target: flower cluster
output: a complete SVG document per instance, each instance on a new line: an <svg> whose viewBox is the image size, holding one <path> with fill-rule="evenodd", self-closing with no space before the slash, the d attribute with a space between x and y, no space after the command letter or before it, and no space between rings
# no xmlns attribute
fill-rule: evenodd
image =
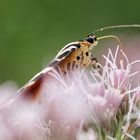
<svg viewBox="0 0 140 140"><path fill-rule="evenodd" d="M139 60L129 63L128 59L124 53L120 51L118 46L114 56L110 49L107 56L103 56L105 60L105 65L103 66L100 65L101 71L100 73L98 70L93 69L88 71L83 70L81 71L74 71L64 76L56 71L52 68L48 68L49 80L47 76L43 81L41 87L39 91L39 96L34 100L26 100L20 97L20 95L14 95L16 88L10 89L12 88L7 87L7 92L2 88L3 86L0 87L0 92L1 96L0 103L0 138L6 140L126 140L130 139L135 140L140 139L140 85L133 85L133 81L138 71L133 72L133 65L139 61ZM122 59L118 60L118 53L122 53ZM11 97L11 93L13 93L13 97Z"/></svg>

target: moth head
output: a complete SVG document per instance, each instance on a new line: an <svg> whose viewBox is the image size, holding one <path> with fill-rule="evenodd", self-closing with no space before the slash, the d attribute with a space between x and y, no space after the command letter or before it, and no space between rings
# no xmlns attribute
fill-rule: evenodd
<svg viewBox="0 0 140 140"><path fill-rule="evenodd" d="M96 34L91 33L93 34L88 35L84 40L90 44L90 49L91 49L97 45L98 41L96 36L94 35Z"/></svg>

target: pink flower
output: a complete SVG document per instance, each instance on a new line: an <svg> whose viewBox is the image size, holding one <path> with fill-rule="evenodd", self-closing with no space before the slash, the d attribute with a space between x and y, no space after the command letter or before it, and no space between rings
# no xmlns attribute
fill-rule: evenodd
<svg viewBox="0 0 140 140"><path fill-rule="evenodd" d="M130 78L129 77L129 72L126 71L122 69L118 69L114 71L113 71L110 76L111 78L111 83L114 88L118 89L119 88L123 91L125 91L128 87Z"/></svg>
<svg viewBox="0 0 140 140"><path fill-rule="evenodd" d="M122 139L125 137L130 138L134 133L136 127L131 131L130 127L133 118L134 125L139 126L139 106L137 105L136 98L139 94L139 86L131 88L132 80L136 73L132 73L131 69L136 61L131 63L130 64L125 54L123 54L125 60L121 60L119 66L117 63L117 55L119 51L118 47L114 56L110 49L107 56L104 56L106 62L105 66L101 66L102 70L102 75L96 70L91 70L89 73L81 71L74 71L69 75L68 73L65 77L52 68L46 68L47 74L46 79L44 79L37 97L35 100L31 100L28 96L25 98L19 98L24 96L22 95L16 95L15 90L6 86L5 90L0 87L1 98L0 101L1 108L0 109L0 131L0 138L6 140L66 140L94 140L108 138ZM124 68L124 61L127 65ZM124 108L126 109L126 113L124 113ZM3 93L7 93L4 96ZM122 115L119 117L119 113Z"/></svg>

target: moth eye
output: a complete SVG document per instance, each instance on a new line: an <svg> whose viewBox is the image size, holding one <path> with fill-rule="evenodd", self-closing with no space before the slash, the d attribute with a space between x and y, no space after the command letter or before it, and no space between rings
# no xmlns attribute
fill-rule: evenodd
<svg viewBox="0 0 140 140"><path fill-rule="evenodd" d="M89 37L85 39L85 40L91 44L95 42L94 41L93 37Z"/></svg>

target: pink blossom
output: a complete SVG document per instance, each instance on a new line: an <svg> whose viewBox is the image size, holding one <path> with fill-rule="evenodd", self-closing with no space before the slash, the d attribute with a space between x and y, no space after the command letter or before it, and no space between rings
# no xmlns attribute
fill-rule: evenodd
<svg viewBox="0 0 140 140"><path fill-rule="evenodd" d="M0 87L0 92L1 96L0 103L0 138L6 140L76 140L96 140L102 138L122 139L126 137L129 138L136 137L138 136L132 136L134 133L136 127L134 127L132 131L129 130L132 120L135 122L134 126L139 126L139 111L140 109L137 102L136 97L139 97L139 85L133 88L131 87L132 79L137 73L132 73L131 69L135 62L129 63L129 62L125 54L123 53L125 60L120 60L119 66L117 63L119 48L118 47L114 56L110 49L107 56L104 56L106 63L103 67L101 65L102 73L101 75L97 70L90 70L90 72L84 71L74 71L69 74L65 77L52 68L46 68L47 74L46 78L44 79L37 97L33 102L28 96L25 98L21 98L24 96L19 93L16 93L17 88L7 86L3 88L3 86ZM122 64L126 61L126 67ZM127 109L125 114L124 109Z"/></svg>

